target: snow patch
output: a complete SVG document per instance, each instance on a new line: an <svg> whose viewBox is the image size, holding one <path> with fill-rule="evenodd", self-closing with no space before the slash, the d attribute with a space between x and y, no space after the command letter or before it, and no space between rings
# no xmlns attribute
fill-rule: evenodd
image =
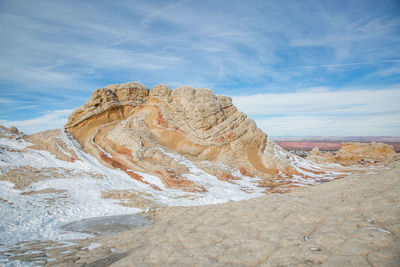
<svg viewBox="0 0 400 267"><path fill-rule="evenodd" d="M98 243L89 243L91 244L87 246L82 248L82 250L86 250L85 249L89 250L89 251L102 246L102 244Z"/></svg>

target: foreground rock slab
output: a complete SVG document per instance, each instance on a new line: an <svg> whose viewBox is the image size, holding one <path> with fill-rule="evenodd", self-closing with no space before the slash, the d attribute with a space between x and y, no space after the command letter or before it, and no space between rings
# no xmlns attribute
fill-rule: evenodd
<svg viewBox="0 0 400 267"><path fill-rule="evenodd" d="M316 266L399 266L400 262L400 162L390 164L390 169L379 170L376 174L355 175L328 183L304 188L282 195L268 195L252 200L209 206L164 208L153 215L155 222L151 227L123 233L118 235L84 241L80 246L94 242L102 246L90 250L80 249L75 252L75 261L70 265L79 266L104 263L113 266ZM63 263L59 253L57 264Z"/></svg>

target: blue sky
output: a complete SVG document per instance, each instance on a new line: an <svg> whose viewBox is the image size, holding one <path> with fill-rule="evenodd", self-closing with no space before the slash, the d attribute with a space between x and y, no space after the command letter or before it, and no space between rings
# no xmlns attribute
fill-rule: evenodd
<svg viewBox="0 0 400 267"><path fill-rule="evenodd" d="M230 95L240 110L250 115L265 132L273 136L336 135L400 135L400 1L363 1L224 1L220 0L186 1L70 1L43 0L39 1L0 1L0 124L15 125L28 133L51 128L62 127L71 111L86 101L95 89L113 83L138 81L150 88L161 82L173 88L183 85L211 88L217 94Z"/></svg>

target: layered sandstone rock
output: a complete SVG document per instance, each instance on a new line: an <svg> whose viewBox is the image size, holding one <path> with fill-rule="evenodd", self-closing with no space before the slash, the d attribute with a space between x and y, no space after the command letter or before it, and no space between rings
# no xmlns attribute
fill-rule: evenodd
<svg viewBox="0 0 400 267"><path fill-rule="evenodd" d="M23 138L34 145L28 147L30 148L40 150L45 150L56 156L56 158L61 160L68 161L72 162L78 159L78 157L74 151L69 147L67 145L62 138L61 131L59 128L54 130L50 130L41 132L31 135L26 136Z"/></svg>
<svg viewBox="0 0 400 267"><path fill-rule="evenodd" d="M233 105L230 97L215 95L210 89L196 89L187 86L179 87L174 90L165 85L158 85L150 90L140 83L132 82L118 85L112 85L96 90L88 101L72 113L65 128L82 146L84 151L90 153L108 166L121 169L136 179L142 179L135 172L139 171L156 175L161 178L165 185L191 191L202 191L206 189L183 177L190 172L191 163L222 180L232 180L237 179L232 174L233 169L240 171L241 175L268 179L279 174L291 174L296 173L289 159L292 155L284 152L268 139L266 134L256 127L255 123Z"/></svg>
<svg viewBox="0 0 400 267"><path fill-rule="evenodd" d="M60 129L49 130L36 133L31 135L27 135L19 131L16 127L12 127L8 128L0 125L0 138L3 138L12 140L27 141L27 148L38 150L48 151L58 159L66 161L72 162L79 159L75 152L71 148L65 141L62 134L62 130ZM0 151L6 147L7 149L16 150L13 148L6 146L4 147L0 146ZM24 147L20 152L27 151Z"/></svg>
<svg viewBox="0 0 400 267"><path fill-rule="evenodd" d="M363 160L373 162L371 161L376 161L380 162L384 161L389 160L395 156L396 154L392 146L382 143L377 143L374 142L370 143L346 143L342 144L341 148L336 154L336 158L340 161L358 161Z"/></svg>
<svg viewBox="0 0 400 267"><path fill-rule="evenodd" d="M343 165L362 164L378 164L385 163L389 162L398 157L392 146L382 143L378 143L372 142L370 143L343 143L340 149L334 157L330 152L324 153L320 152L318 148L314 148L310 153L306 159L319 163L323 163L330 162L338 163Z"/></svg>

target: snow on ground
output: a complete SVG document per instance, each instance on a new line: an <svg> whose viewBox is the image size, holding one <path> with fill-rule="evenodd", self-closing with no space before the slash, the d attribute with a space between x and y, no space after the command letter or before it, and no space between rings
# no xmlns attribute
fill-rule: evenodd
<svg viewBox="0 0 400 267"><path fill-rule="evenodd" d="M141 212L138 208L119 206L120 200L105 199L101 197L101 192L111 190L135 190L150 196L161 205L174 206L192 206L223 203L231 200L236 201L253 198L261 196L264 189L257 186L258 179L244 176L237 170L233 170L219 163L221 168L225 168L241 180L226 182L222 181L200 169L194 164L181 155L169 152L159 147L165 154L187 166L190 172L183 176L208 190L204 192L184 192L180 190L166 188L158 177L138 172L146 182L159 187L162 191L156 190L149 185L133 179L123 171L107 168L90 155L83 152L76 141L63 132L61 138L67 144L68 148L75 152L79 159L74 162L68 162L60 160L48 152L27 148L31 144L21 139L0 138L0 173L6 173L10 168L27 166L38 169L52 168L57 170L50 173L54 179L42 180L33 184L23 191L15 189L13 183L6 181L0 181L0 251L18 243L39 240L49 240L60 241L85 237L89 234L62 231L62 226L74 221L101 216L127 214ZM289 153L270 143L266 150L271 150L277 158L287 158L298 172L309 177L293 176L291 180L300 186L316 183L319 178L332 179L340 173L335 172L320 174L306 171L305 169L319 171L320 167ZM54 189L59 191L43 191L39 194L20 194L29 191L38 191L47 189Z"/></svg>
<svg viewBox="0 0 400 267"><path fill-rule="evenodd" d="M109 215L136 213L141 211L140 209L118 205L119 200L105 199L101 197L101 192L111 190L135 190L149 194L162 205L177 206L191 206L222 203L231 200L236 201L260 196L262 189L257 187L250 178L243 177L239 173L235 174L242 177L243 181L237 181L236 184L222 181L198 168L182 156L169 153L173 157L188 166L191 171L185 178L192 180L198 184L207 188L207 192L201 193L192 193L179 190L166 188L158 177L141 173L144 179L162 189L161 191L155 190L150 186L135 180L122 171L108 168L103 165L90 155L83 152L77 142L63 133L63 140L78 156L81 160L70 162L59 160L48 152L26 148L31 144L25 141L5 138L0 138L0 169L3 174L10 168L27 166L39 169L46 168L56 168L53 179L42 180L33 184L27 189L23 191L15 189L13 183L6 181L0 181L0 251L21 241L50 240L58 241L85 237L87 234L80 233L66 232L61 229L63 225L78 220L94 217ZM34 194L20 194L26 191L38 191L52 188L63 191ZM94 178L96 174L99 178Z"/></svg>
<svg viewBox="0 0 400 267"><path fill-rule="evenodd" d="M274 143L270 138L267 138L267 142L264 154L265 153L272 155L278 160L282 159L286 159L287 161L300 175L294 175L290 178L282 174L281 175L285 180L293 182L292 185L305 186L315 184L321 181L332 180L340 175L344 175L346 173L335 170L336 171L330 170L339 167L339 165L332 163L328 165L319 165L300 157L285 150L279 146Z"/></svg>

